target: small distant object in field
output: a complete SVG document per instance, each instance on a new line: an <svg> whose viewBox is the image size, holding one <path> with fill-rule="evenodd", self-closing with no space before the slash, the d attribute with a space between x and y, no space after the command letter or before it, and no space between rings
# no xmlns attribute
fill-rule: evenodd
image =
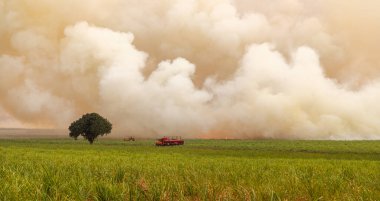
<svg viewBox="0 0 380 201"><path fill-rule="evenodd" d="M123 141L135 141L135 138L132 136L126 138L124 138Z"/></svg>
<svg viewBox="0 0 380 201"><path fill-rule="evenodd" d="M156 141L155 145L158 146L169 146L180 145L184 145L184 141L181 136L166 136L164 137L156 140Z"/></svg>

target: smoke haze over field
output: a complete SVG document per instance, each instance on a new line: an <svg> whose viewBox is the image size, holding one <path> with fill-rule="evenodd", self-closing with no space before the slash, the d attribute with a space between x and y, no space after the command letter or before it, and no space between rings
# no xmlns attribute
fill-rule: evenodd
<svg viewBox="0 0 380 201"><path fill-rule="evenodd" d="M0 127L35 127L66 128L71 122L87 112L97 112L111 121L117 131L124 134L145 137L153 137L164 134L188 137L223 138L351 139L380 139L380 9L380 2L376 0L359 1L319 0L275 0L271 1L249 0L164 0L160 1L142 0L84 0L80 1L18 0L0 0Z"/></svg>

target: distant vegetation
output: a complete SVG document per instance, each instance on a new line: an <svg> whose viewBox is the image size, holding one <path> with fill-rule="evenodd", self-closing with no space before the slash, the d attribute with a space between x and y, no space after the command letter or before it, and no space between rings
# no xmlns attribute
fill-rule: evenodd
<svg viewBox="0 0 380 201"><path fill-rule="evenodd" d="M72 137L76 140L80 135L87 139L91 145L94 141L99 135L102 136L105 134L109 134L110 133L112 129L112 125L109 121L98 114L96 113L89 113L84 115L79 119L73 122L72 123L69 128L70 134L69 132L70 137Z"/></svg>
<svg viewBox="0 0 380 201"><path fill-rule="evenodd" d="M29 140L0 140L0 200L145 200L299 200L380 200L380 141L272 141L262 140L256 141L234 140L187 140L185 146L167 147L156 147L151 140L130 142L111 140L105 140L90 146L83 140L75 142L63 139L52 140L33 139Z"/></svg>

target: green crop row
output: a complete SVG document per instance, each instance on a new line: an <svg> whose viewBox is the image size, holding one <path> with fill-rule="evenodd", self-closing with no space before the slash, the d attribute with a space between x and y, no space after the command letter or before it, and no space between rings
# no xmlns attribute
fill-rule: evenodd
<svg viewBox="0 0 380 201"><path fill-rule="evenodd" d="M92 146L83 141L71 141L65 139L45 140L33 139L29 140L0 140L0 200L159 200L320 200L380 200L380 141L359 142L325 141L277 141L207 140L188 140L184 146L172 147L155 147L151 140L128 142L113 140L100 140Z"/></svg>

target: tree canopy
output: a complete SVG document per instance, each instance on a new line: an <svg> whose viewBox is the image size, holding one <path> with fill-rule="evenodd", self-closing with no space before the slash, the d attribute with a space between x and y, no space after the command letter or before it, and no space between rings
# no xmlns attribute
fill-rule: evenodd
<svg viewBox="0 0 380 201"><path fill-rule="evenodd" d="M100 135L101 136L106 135L110 133L112 129L112 125L109 121L98 114L96 113L87 113L77 120L71 123L69 127L70 134L69 135L75 139L77 139L80 135L82 136L89 141L91 145L95 139Z"/></svg>

